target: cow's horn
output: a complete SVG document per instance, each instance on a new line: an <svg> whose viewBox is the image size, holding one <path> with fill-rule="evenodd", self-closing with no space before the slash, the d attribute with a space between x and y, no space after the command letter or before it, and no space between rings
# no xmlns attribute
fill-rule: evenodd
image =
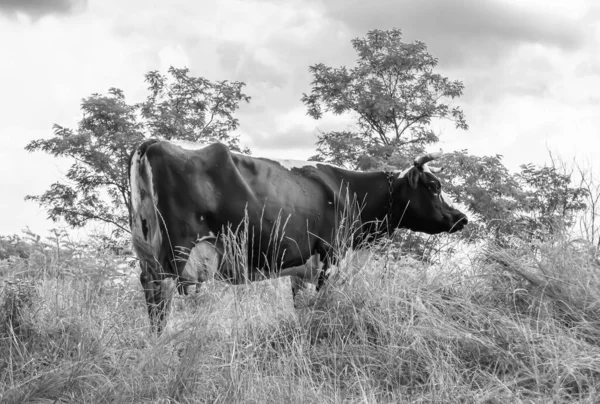
<svg viewBox="0 0 600 404"><path fill-rule="evenodd" d="M427 154L420 156L415 159L414 164L416 166L422 166L428 162L436 159L441 157L443 154L443 152L441 148L438 152L435 152Z"/></svg>

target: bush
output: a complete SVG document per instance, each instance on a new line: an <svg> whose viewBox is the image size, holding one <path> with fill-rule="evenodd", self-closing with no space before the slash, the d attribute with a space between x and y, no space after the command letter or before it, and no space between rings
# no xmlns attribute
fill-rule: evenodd
<svg viewBox="0 0 600 404"><path fill-rule="evenodd" d="M19 334L22 330L22 326L25 324L29 311L32 307L34 301L37 297L37 291L33 282L29 280L5 280L0 293L0 335L5 337L15 333Z"/></svg>

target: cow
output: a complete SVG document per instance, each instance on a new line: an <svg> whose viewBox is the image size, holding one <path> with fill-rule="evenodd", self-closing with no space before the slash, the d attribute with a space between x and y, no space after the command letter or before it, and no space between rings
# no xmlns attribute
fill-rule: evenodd
<svg viewBox="0 0 600 404"><path fill-rule="evenodd" d="M319 263L324 264L318 279L318 288L322 285L327 269L336 263L336 240L343 225L353 222L345 234L353 248L370 243L401 228L432 234L460 231L468 222L467 216L452 206L442 192L440 181L425 164L441 156L442 151L417 157L412 166L403 171L355 171L320 162L301 162L248 156L233 152L223 143L203 145L151 139L143 142L131 153L129 167L131 198L130 223L133 245L141 265L140 281L144 291L152 329L159 334L166 323L169 285L175 284L179 293L187 294L188 286L206 281L209 272L215 273L222 279L235 284L278 276L295 276L312 280ZM240 228L245 235L245 265L230 260L228 234L240 234ZM185 265L193 256L200 265Z"/></svg>

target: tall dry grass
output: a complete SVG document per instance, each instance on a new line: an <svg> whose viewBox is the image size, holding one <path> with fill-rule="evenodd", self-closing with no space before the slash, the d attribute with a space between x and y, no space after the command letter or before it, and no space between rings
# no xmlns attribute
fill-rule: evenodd
<svg viewBox="0 0 600 404"><path fill-rule="evenodd" d="M108 286L101 277L18 277L18 264L5 264L5 278L0 290L0 402L5 403L168 403L497 403L598 402L600 395L600 268L596 249L559 235L548 242L505 249L480 247L465 260L429 264L407 258L396 261L386 249L375 254L348 252L322 294L309 289L299 295L294 309L287 278L231 287L214 280L207 283L197 295L175 298L168 328L160 337L151 336L144 299L134 272L128 282Z"/></svg>

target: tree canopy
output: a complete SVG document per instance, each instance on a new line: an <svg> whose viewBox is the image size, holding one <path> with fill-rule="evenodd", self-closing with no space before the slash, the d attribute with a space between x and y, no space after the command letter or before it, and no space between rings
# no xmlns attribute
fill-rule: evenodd
<svg viewBox="0 0 600 404"><path fill-rule="evenodd" d="M74 160L63 180L55 182L42 195L28 195L25 199L35 201L47 209L49 218L55 221L63 218L69 226L80 227L92 221L110 223L123 232L128 232L129 186L127 175L129 156L135 146L148 137L212 142L218 140L228 145L231 149L249 151L240 146L238 137L231 133L240 125L234 114L241 102L249 102L250 98L242 92L244 83L223 81L213 82L204 78L191 76L188 68L179 69L171 67L165 76L154 70L146 74L145 79L148 84L149 95L143 103L128 104L122 90L111 88L106 95L94 94L82 100L81 108L83 116L75 130L56 124L53 129L54 137L34 140L25 147L29 152L42 151L57 157L67 157Z"/></svg>
<svg viewBox="0 0 600 404"><path fill-rule="evenodd" d="M438 175L443 178L446 191L480 217L482 221L478 227L473 223L465 234L472 236L475 231L490 230L497 240L509 235L519 234L521 237L538 238L573 224L577 214L586 208L586 189L573 185L571 173L555 164L540 166L529 163L521 165L519 173L512 173L505 167L501 155L487 156L472 156L465 150L445 154L444 159L445 171Z"/></svg>
<svg viewBox="0 0 600 404"><path fill-rule="evenodd" d="M351 68L344 67L335 68L319 63L309 67L313 77L310 94L303 94L302 99L310 116L319 120L326 111L335 114L350 114L356 118L355 130L325 132L319 135L317 146L318 154L313 158L362 169L379 168L404 162L406 153L420 152L425 145L436 142L438 137L430 125L434 119L448 119L454 122L457 128L468 129L463 111L458 106L452 106L448 101L461 96L464 88L462 81L448 79L434 71L439 61L428 53L424 42L404 43L400 29L369 31L365 37L352 39L352 44L358 55L356 66Z"/></svg>

